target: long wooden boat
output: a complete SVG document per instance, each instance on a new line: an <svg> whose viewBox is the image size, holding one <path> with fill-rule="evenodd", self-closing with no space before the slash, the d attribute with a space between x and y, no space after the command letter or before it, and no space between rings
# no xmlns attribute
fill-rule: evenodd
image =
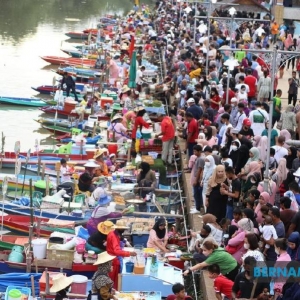
<svg viewBox="0 0 300 300"><path fill-rule="evenodd" d="M44 113L51 114L55 115L57 111L58 116L66 117L71 116L78 117L78 114L75 112L70 112L56 106L47 106L49 107L44 107L40 108ZM109 120L109 117L107 116L97 115L98 119L98 121L105 121ZM84 115L84 119L87 120L90 114L86 113Z"/></svg>
<svg viewBox="0 0 300 300"><path fill-rule="evenodd" d="M35 121L41 124L46 125L55 125L55 124L61 127L70 128L74 127L75 123L77 126L77 124L82 126L84 123L85 122L72 121L72 122L66 119L62 119L48 118L42 118L42 117L38 119L35 119Z"/></svg>
<svg viewBox="0 0 300 300"><path fill-rule="evenodd" d="M17 245L17 246L21 246L23 247L26 242L27 244L29 239L27 236L27 238L22 236L12 235L1 235L0 238L0 250L12 250L13 247Z"/></svg>
<svg viewBox="0 0 300 300"><path fill-rule="evenodd" d="M50 125L42 124L42 128L43 128L57 135L63 134L70 133L72 132L72 128L60 126L61 125Z"/></svg>
<svg viewBox="0 0 300 300"><path fill-rule="evenodd" d="M66 33L65 34L65 35L72 39L75 39L88 40L89 34L90 33L80 32L68 32Z"/></svg>
<svg viewBox="0 0 300 300"><path fill-rule="evenodd" d="M99 70L92 69L88 69L76 67L66 67L62 68L58 68L57 73L60 73L58 74L62 75L66 72L72 74L76 74L76 76L80 76L80 75L94 78L99 72Z"/></svg>
<svg viewBox="0 0 300 300"><path fill-rule="evenodd" d="M43 86L34 87L30 87L34 90L40 93L41 94L48 94L55 93L58 89L59 91L60 85L54 85L56 86L50 85L41 85ZM82 93L84 89L85 84L80 83L76 83L75 89L77 93Z"/></svg>
<svg viewBox="0 0 300 300"><path fill-rule="evenodd" d="M48 105L46 102L40 99L36 98L21 98L5 96L0 96L0 103L6 104L23 106L34 107L44 107Z"/></svg>
<svg viewBox="0 0 300 300"><path fill-rule="evenodd" d="M84 65L93 68L95 65L95 60L91 59L87 59L81 58L83 59L75 58L69 58L54 56L41 56L42 59L51 64L56 65L60 65L79 66Z"/></svg>

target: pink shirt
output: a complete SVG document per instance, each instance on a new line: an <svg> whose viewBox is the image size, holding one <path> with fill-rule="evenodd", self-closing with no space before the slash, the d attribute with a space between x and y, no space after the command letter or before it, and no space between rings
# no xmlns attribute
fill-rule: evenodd
<svg viewBox="0 0 300 300"><path fill-rule="evenodd" d="M245 231L240 231L236 236L232 238L228 241L228 245L233 247L237 247L237 251L233 254L232 255L240 265L242 262L242 257L247 251L244 247L244 241L246 233Z"/></svg>
<svg viewBox="0 0 300 300"><path fill-rule="evenodd" d="M283 266L283 264L279 263L278 264L276 263L282 261L287 262L291 261L291 259L290 255L286 252L281 254L280 255L279 257L278 257L274 266L276 269L276 266L280 268L284 267ZM282 288L285 283L286 282L277 282L275 281L274 287L274 291L276 289L280 289L278 290L282 291Z"/></svg>
<svg viewBox="0 0 300 300"><path fill-rule="evenodd" d="M119 77L119 68L114 60L111 59L108 66L110 75L110 78L115 78L115 79Z"/></svg>
<svg viewBox="0 0 300 300"><path fill-rule="evenodd" d="M149 238L147 243L147 247L150 248L160 249L154 244L154 241L159 242L163 247L165 243L168 239L168 233L166 229L166 232L165 237L162 239L160 239L158 238L154 229L151 229L149 234Z"/></svg>
<svg viewBox="0 0 300 300"><path fill-rule="evenodd" d="M108 127L108 131L110 131L110 135L111 137L113 136L113 132L115 132L115 138L118 139L124 136L126 136L126 132L127 130L125 126L121 123L113 123Z"/></svg>

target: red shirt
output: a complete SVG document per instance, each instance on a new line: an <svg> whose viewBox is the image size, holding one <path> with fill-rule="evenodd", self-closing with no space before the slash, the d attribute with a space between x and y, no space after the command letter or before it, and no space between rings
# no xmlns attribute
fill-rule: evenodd
<svg viewBox="0 0 300 300"><path fill-rule="evenodd" d="M107 244L106 249L108 253L109 254L115 256L129 257L130 256L130 252L126 251L123 251L120 247L120 239L119 237L115 232L114 230L107 235Z"/></svg>
<svg viewBox="0 0 300 300"><path fill-rule="evenodd" d="M250 97L254 97L256 92L256 88L257 80L254 76L250 75L249 75L247 76L246 76L244 81L249 87L249 91L248 96Z"/></svg>
<svg viewBox="0 0 300 300"><path fill-rule="evenodd" d="M228 97L228 104L231 104L231 99L235 97L235 93L230 89L229 88ZM224 92L223 97L222 105L223 103L223 106L226 102L226 100L227 92Z"/></svg>
<svg viewBox="0 0 300 300"><path fill-rule="evenodd" d="M187 134L192 133L192 134L189 140L187 141L190 143L195 143L195 140L198 139L199 129L198 123L194 117L188 124L187 130Z"/></svg>
<svg viewBox="0 0 300 300"><path fill-rule="evenodd" d="M220 274L219 276L214 279L214 288L216 293L219 293L224 294L227 298L231 299L232 297L232 287L234 283L234 282L230 280L224 276Z"/></svg>
<svg viewBox="0 0 300 300"><path fill-rule="evenodd" d="M221 101L220 97L218 96L220 95L215 95L210 99L218 103ZM211 107L216 110L220 109L219 108L219 105L215 105L217 104L211 102Z"/></svg>
<svg viewBox="0 0 300 300"><path fill-rule="evenodd" d="M132 139L136 139L136 133L137 129L141 129L141 127L149 128L151 126L142 118L144 117L137 117L135 120L134 126L132 132Z"/></svg>
<svg viewBox="0 0 300 300"><path fill-rule="evenodd" d="M169 116L165 116L162 121L161 124L161 132L163 133L162 137L162 141L165 142L170 140L174 138L175 136L175 129L172 120Z"/></svg>

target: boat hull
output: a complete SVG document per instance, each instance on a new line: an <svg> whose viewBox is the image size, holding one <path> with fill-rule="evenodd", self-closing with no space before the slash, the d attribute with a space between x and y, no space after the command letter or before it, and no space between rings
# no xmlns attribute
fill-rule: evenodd
<svg viewBox="0 0 300 300"><path fill-rule="evenodd" d="M4 96L0 97L0 103L12 105L24 106L31 107L43 107L48 106L48 104L40 99L25 98L7 97L2 97Z"/></svg>
<svg viewBox="0 0 300 300"><path fill-rule="evenodd" d="M68 58L53 56L42 56L41 58L47 62L54 65L76 66L80 66L82 65L87 66L91 68L93 68L95 65L96 60L91 59L77 58Z"/></svg>

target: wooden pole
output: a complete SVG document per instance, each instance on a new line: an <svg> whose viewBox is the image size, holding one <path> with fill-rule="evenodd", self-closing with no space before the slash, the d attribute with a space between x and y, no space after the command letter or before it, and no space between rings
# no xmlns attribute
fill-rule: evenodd
<svg viewBox="0 0 300 300"><path fill-rule="evenodd" d="M39 155L38 160L38 164L37 175L40 176L41 164L41 158Z"/></svg>
<svg viewBox="0 0 300 300"><path fill-rule="evenodd" d="M46 196L50 195L49 194L49 175L47 175L46 178Z"/></svg>
<svg viewBox="0 0 300 300"><path fill-rule="evenodd" d="M35 291L35 286L34 277L32 274L31 279L31 289L32 299L35 299L36 298Z"/></svg>
<svg viewBox="0 0 300 300"><path fill-rule="evenodd" d="M46 168L44 161L42 164L42 172L41 179L44 180L45 176L45 166Z"/></svg>
<svg viewBox="0 0 300 300"><path fill-rule="evenodd" d="M57 187L60 183L60 169L61 165L60 162L57 162L55 165L56 177L56 179Z"/></svg>

